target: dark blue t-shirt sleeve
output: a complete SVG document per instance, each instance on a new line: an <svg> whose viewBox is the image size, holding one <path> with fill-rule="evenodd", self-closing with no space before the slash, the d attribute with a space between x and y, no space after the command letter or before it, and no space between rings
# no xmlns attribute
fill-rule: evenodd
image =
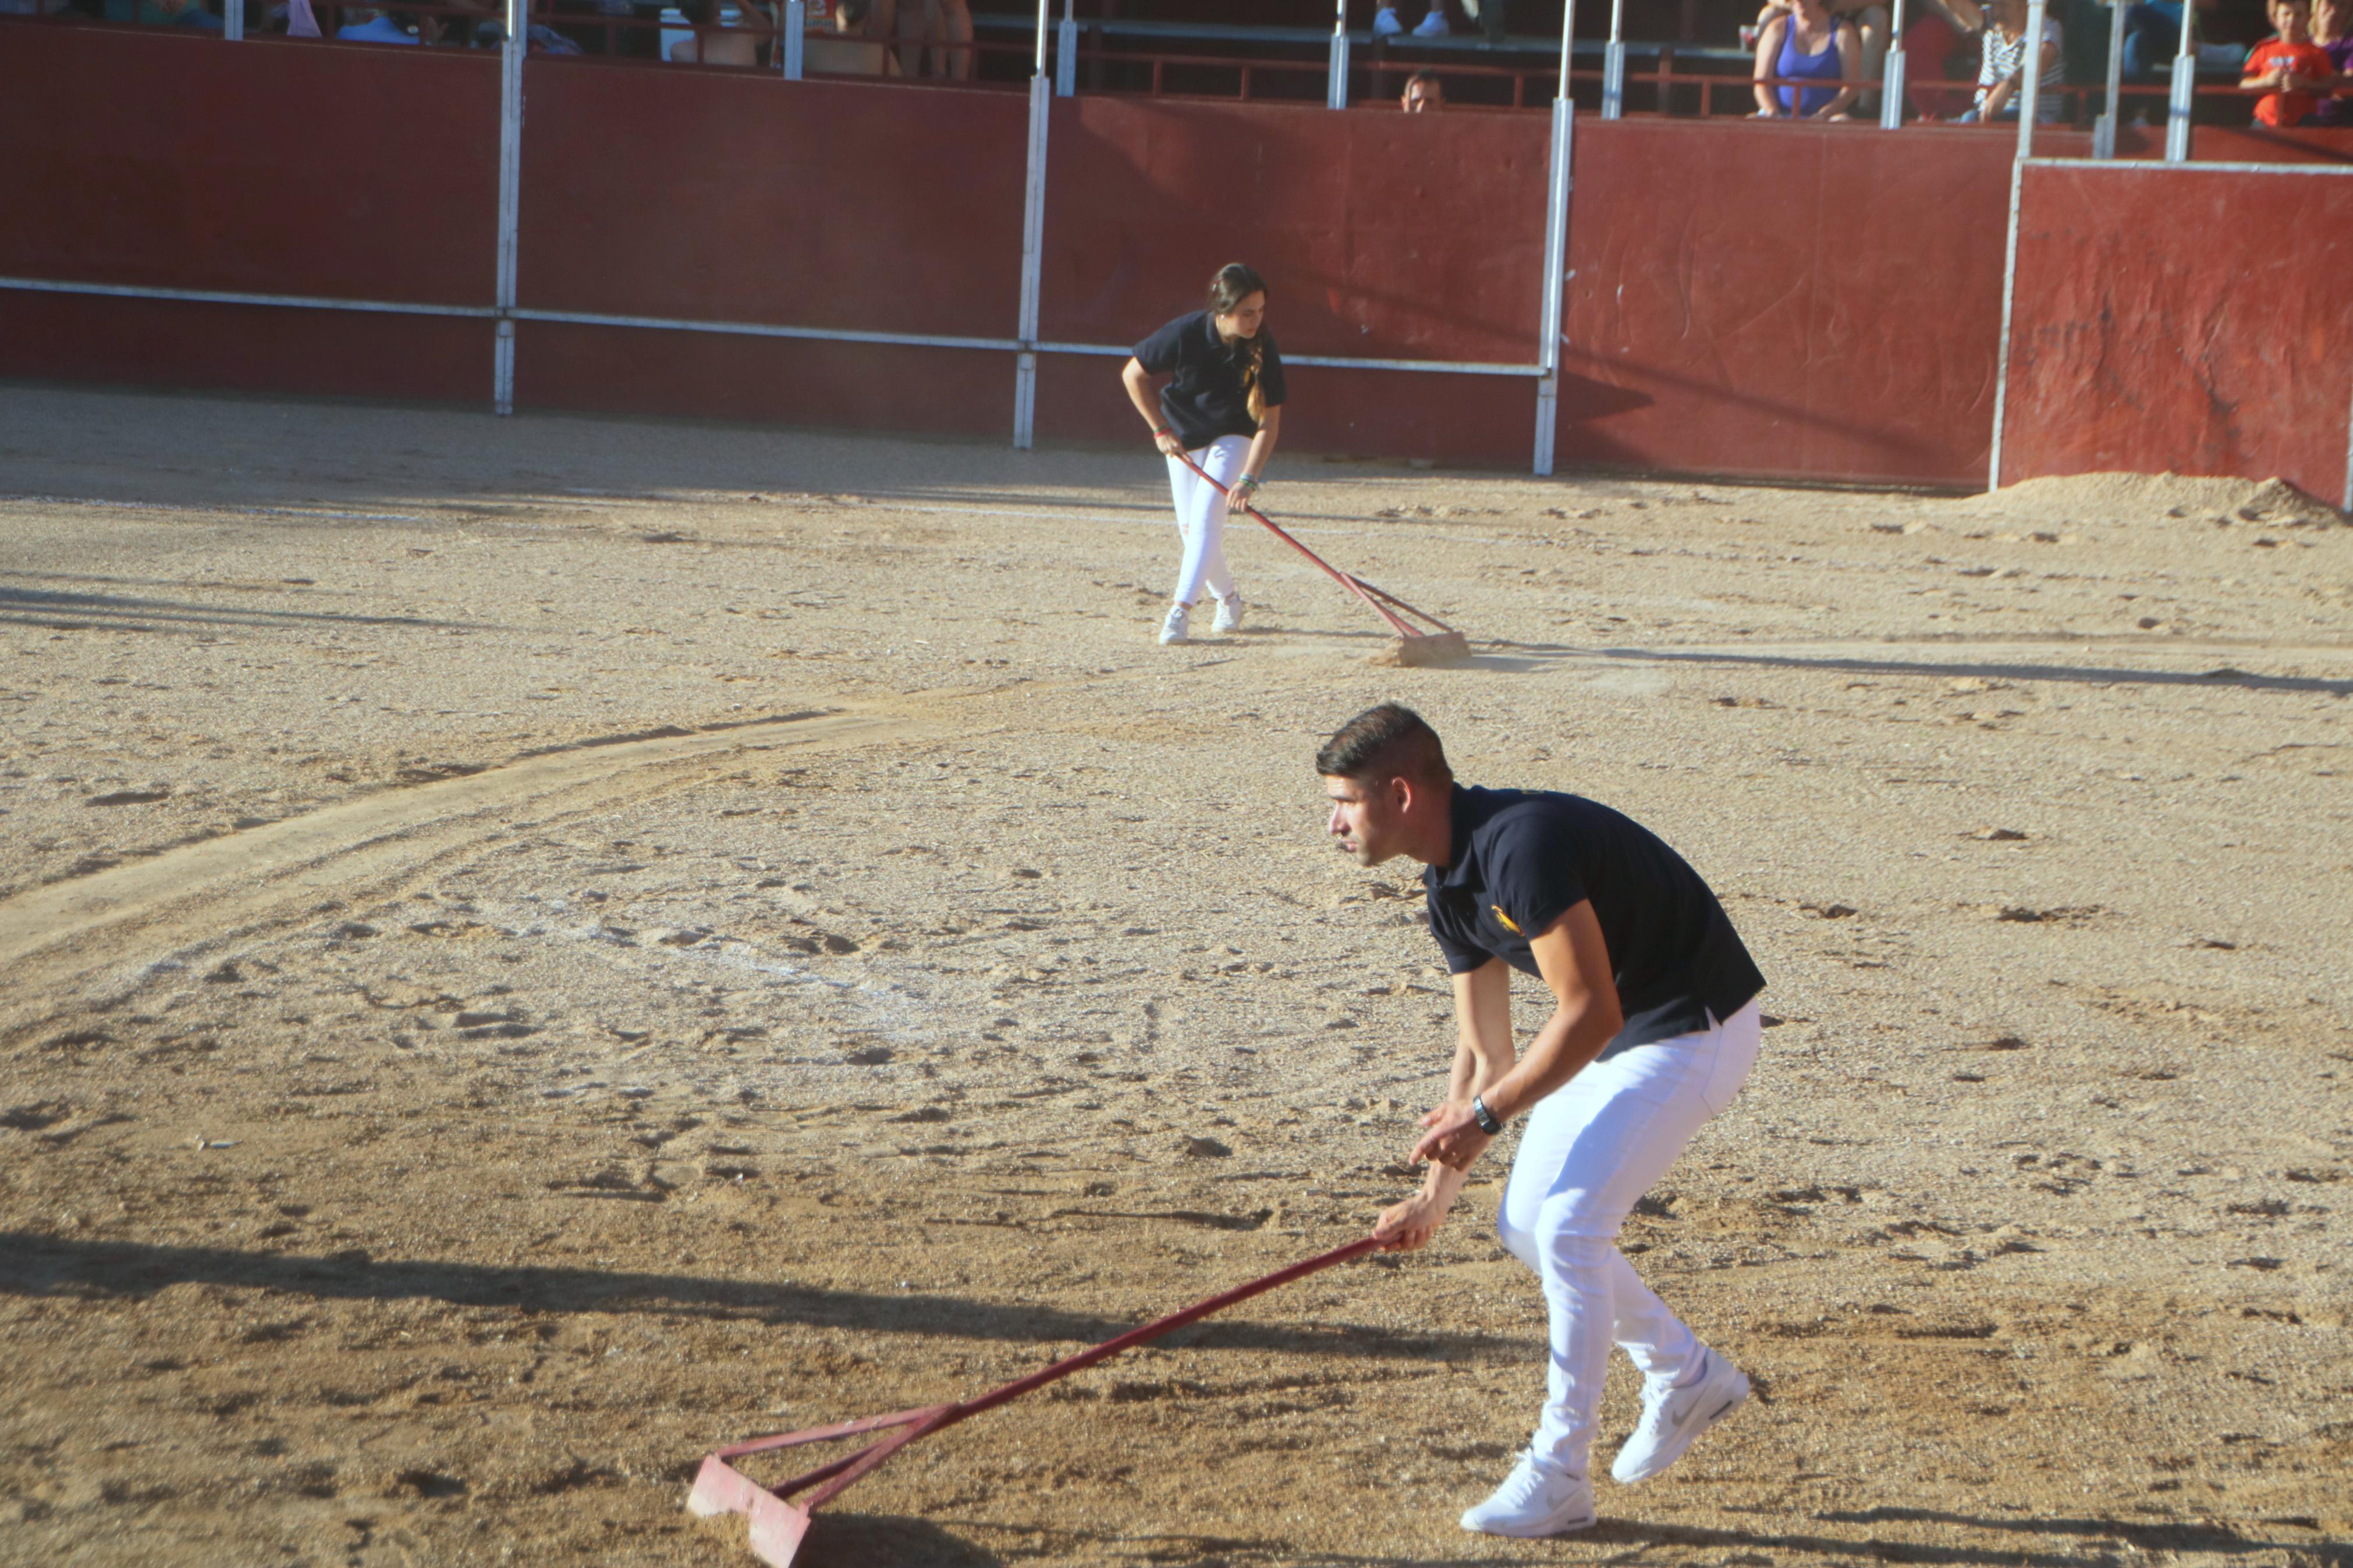
<svg viewBox="0 0 2353 1568"><path fill-rule="evenodd" d="M1148 336L1135 346L1133 355L1146 371L1156 374L1169 373L1176 369L1180 361L1184 329L1190 323L1192 317L1181 317L1165 325Z"/></svg>
<svg viewBox="0 0 2353 1568"><path fill-rule="evenodd" d="M1261 384L1266 405L1271 407L1282 405L1286 400L1286 389L1281 355L1271 334L1262 334L1264 340L1261 375Z"/></svg>
<svg viewBox="0 0 2353 1568"><path fill-rule="evenodd" d="M1431 931L1442 952L1450 974L1466 973L1478 969L1489 963L1494 955L1451 937L1432 910Z"/></svg>
<svg viewBox="0 0 2353 1568"><path fill-rule="evenodd" d="M1531 942L1570 909L1589 897L1578 863L1578 837L1569 823L1553 813L1521 809L1512 813L1484 851L1490 900Z"/></svg>

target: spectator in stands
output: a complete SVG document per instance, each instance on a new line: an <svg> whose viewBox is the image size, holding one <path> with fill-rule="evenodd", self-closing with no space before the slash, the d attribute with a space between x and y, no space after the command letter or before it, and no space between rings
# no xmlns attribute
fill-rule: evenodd
<svg viewBox="0 0 2353 1568"><path fill-rule="evenodd" d="M1407 79L1401 98L1401 106L1405 113L1419 113L1439 110L1444 107L1443 87L1439 78L1427 71L1416 71Z"/></svg>
<svg viewBox="0 0 2353 1568"><path fill-rule="evenodd" d="M2321 100L2312 123L2333 126L2353 125L2353 0L2315 0L2313 10L2313 37L2329 58L2336 79L2332 94Z"/></svg>
<svg viewBox="0 0 2353 1568"><path fill-rule="evenodd" d="M2183 8L2180 0L2137 0L2126 9L2123 70L2126 80L2146 84L2170 75L2170 62L2179 49ZM2223 64L2236 66L2242 55L2235 45L2205 45L2199 48L2201 68L2210 69ZM2196 9L2202 14L2218 11L2221 0L2195 0Z"/></svg>
<svg viewBox="0 0 2353 1568"><path fill-rule="evenodd" d="M760 65L760 37L775 29L766 14L751 0L738 0L741 26L725 26L719 14L719 0L674 0L682 15L694 32L692 37L675 42L668 54L672 62L751 68Z"/></svg>
<svg viewBox="0 0 2353 1568"><path fill-rule="evenodd" d="M1968 110L1973 96L1971 89L1941 88L1932 84L1950 80L1973 81L1978 66L1978 47L1972 26L1963 23L1942 0L1922 0L1907 5L1907 19L1902 41L1908 61L1907 106L1926 121L1955 117Z"/></svg>
<svg viewBox="0 0 2353 1568"><path fill-rule="evenodd" d="M334 35L339 41L357 41L414 46L432 41L419 17L405 12L381 11L364 7L348 7L343 12L343 23Z"/></svg>
<svg viewBox="0 0 2353 1568"><path fill-rule="evenodd" d="M2027 29L2031 17L2029 0L1987 0L1981 7L1977 0L1949 0L1955 11L1966 22L1981 26L1981 62L1973 108L1961 117L1964 123L2018 119L2028 53ZM2037 110L2037 122L2056 122L2060 116L2062 97L2052 89L2063 80L2063 32L2058 18L2046 11L2041 45L2040 86L2042 92Z"/></svg>
<svg viewBox="0 0 2353 1568"><path fill-rule="evenodd" d="M908 77L923 74L959 80L970 79L974 73L974 27L967 0L884 0L880 19L881 30L897 37L900 74Z"/></svg>
<svg viewBox="0 0 2353 1568"><path fill-rule="evenodd" d="M1889 10L1880 0L1824 0L1831 13L1853 24L1862 47L1861 78L1867 86L1883 80L1883 59L1888 45ZM1760 34L1775 18L1788 15L1788 0L1767 0L1757 15L1756 26Z"/></svg>
<svg viewBox="0 0 2353 1568"><path fill-rule="evenodd" d="M810 39L804 47L804 69L809 73L871 76L899 76L899 59L882 43L871 41L870 22L873 19L871 0L832 0L830 14L835 37Z"/></svg>
<svg viewBox="0 0 2353 1568"><path fill-rule="evenodd" d="M1426 14L1411 31L1411 36L1419 37L1439 37L1450 36L1451 29L1444 13L1444 0L1430 0ZM1390 0L1381 0L1374 17L1373 31L1377 37L1398 37L1407 33Z"/></svg>
<svg viewBox="0 0 2353 1568"><path fill-rule="evenodd" d="M2241 83L2242 89L2269 89L2255 103L2254 117L2259 123L2276 128L2293 127L2308 118L2318 106L2316 92L2331 86L2337 74L2327 50L2312 41L2310 0L2270 0L2268 10L2276 36L2257 46L2248 58Z"/></svg>
<svg viewBox="0 0 2353 1568"><path fill-rule="evenodd" d="M1757 36L1753 89L1760 110L1753 118L1834 120L1847 118L1845 111L1859 94L1862 46L1853 22L1831 13L1822 0L1795 0L1792 7L1765 25ZM1769 87L1774 78L1801 82L1819 81L1836 86Z"/></svg>

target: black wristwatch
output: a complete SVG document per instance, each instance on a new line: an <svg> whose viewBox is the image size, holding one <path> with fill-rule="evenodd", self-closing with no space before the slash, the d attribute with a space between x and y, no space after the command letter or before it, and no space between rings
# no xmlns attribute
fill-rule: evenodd
<svg viewBox="0 0 2353 1568"><path fill-rule="evenodd" d="M1500 1135L1505 1124L1485 1104L1482 1096L1474 1095L1471 1106L1474 1121L1482 1132L1491 1137Z"/></svg>

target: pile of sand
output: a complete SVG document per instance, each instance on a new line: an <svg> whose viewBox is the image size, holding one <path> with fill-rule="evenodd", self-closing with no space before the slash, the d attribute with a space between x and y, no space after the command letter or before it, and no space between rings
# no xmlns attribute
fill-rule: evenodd
<svg viewBox="0 0 2353 1568"><path fill-rule="evenodd" d="M1956 507L1975 516L1995 516L2023 522L2105 521L2130 522L2188 519L2221 525L2254 524L2286 527L2329 527L2353 522L2345 512L2278 477L2256 482L2241 479L2126 472L2102 472L2023 480L1994 492L1957 500Z"/></svg>

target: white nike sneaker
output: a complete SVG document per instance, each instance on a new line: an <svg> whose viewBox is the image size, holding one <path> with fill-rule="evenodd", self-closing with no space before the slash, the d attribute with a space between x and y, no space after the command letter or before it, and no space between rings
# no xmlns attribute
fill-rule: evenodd
<svg viewBox="0 0 2353 1568"><path fill-rule="evenodd" d="M1391 37L1401 35L1406 30L1397 16L1393 6L1382 5L1377 9L1373 24L1373 31L1377 37Z"/></svg>
<svg viewBox="0 0 2353 1568"><path fill-rule="evenodd" d="M1436 37L1449 36L1451 29L1441 8L1434 4L1423 19L1413 30L1413 36L1419 37Z"/></svg>
<svg viewBox="0 0 2353 1568"><path fill-rule="evenodd" d="M1180 603L1172 605L1158 634L1158 642L1164 646L1187 643L1189 639L1189 606Z"/></svg>
<svg viewBox="0 0 2353 1568"><path fill-rule="evenodd" d="M1212 630L1222 635L1240 631L1242 623L1243 603L1238 592L1217 601L1217 607L1213 621Z"/></svg>
<svg viewBox="0 0 2353 1568"><path fill-rule="evenodd" d="M1661 1473L1679 1458L1700 1435L1742 1404L1750 1393L1750 1382L1736 1366L1703 1346L1704 1368L1700 1376L1689 1384L1677 1388L1658 1378L1645 1379L1642 1416L1614 1460L1610 1473L1618 1483L1630 1485Z"/></svg>
<svg viewBox="0 0 2353 1568"><path fill-rule="evenodd" d="M1598 1521L1591 1485L1587 1476L1570 1473L1537 1455L1532 1447L1522 1452L1512 1472L1489 1498L1462 1513L1460 1522L1465 1531L1525 1539L1542 1538L1591 1526Z"/></svg>

